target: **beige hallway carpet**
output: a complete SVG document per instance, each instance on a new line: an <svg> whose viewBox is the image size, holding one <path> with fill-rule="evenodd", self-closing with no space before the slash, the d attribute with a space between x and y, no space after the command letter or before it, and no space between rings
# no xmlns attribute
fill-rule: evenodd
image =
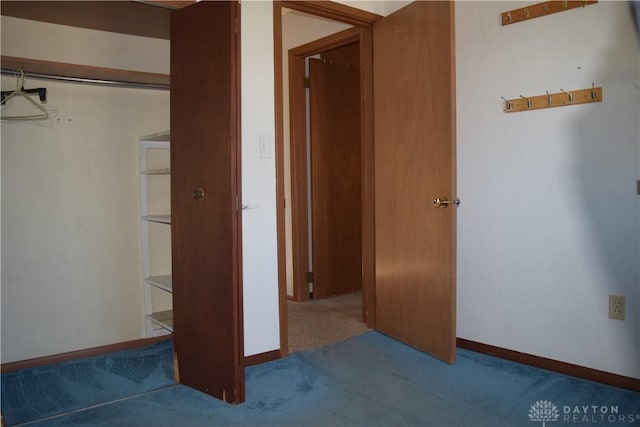
<svg viewBox="0 0 640 427"><path fill-rule="evenodd" d="M363 333L369 330L362 319L362 293L355 293L330 298L300 302L288 301L288 329L289 353L316 348L328 344L341 341Z"/></svg>

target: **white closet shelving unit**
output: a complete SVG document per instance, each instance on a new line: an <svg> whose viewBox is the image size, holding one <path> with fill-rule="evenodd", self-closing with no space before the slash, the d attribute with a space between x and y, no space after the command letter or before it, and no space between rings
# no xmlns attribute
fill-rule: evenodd
<svg viewBox="0 0 640 427"><path fill-rule="evenodd" d="M145 318L145 331L147 337L164 335L173 332L171 255L170 176L170 132L164 132L140 137L139 144L140 198L143 287Z"/></svg>

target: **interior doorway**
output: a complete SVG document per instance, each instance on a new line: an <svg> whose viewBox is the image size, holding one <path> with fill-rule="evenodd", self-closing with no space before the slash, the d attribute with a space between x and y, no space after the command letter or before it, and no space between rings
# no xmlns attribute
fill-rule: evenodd
<svg viewBox="0 0 640 427"><path fill-rule="evenodd" d="M302 206L305 200L296 200L305 196L308 213L296 211L296 221L304 226L294 232L307 228L308 245L298 245L293 257L299 259L302 265L307 258L306 281L294 281L292 300L319 299L362 291L362 243L360 105L359 41L348 41L343 45L335 47L334 36L330 36L289 51L290 121L292 131L290 137L291 152L298 154L291 163L291 179L295 182L302 182L307 179L306 191L292 192L292 206ZM325 50L324 42L328 41L329 50ZM353 30L347 30L347 35L353 34ZM294 241L302 236L293 236ZM310 50L320 52L309 54Z"/></svg>
<svg viewBox="0 0 640 427"><path fill-rule="evenodd" d="M274 34L276 57L276 141L282 141L282 37L281 6L286 6L355 25L359 35L361 105L362 260L363 312L367 325L450 363L455 360L455 296L456 214L447 201L455 199L455 80L454 5L449 2L412 2L384 17L330 2L274 1ZM287 354L287 296L280 281L281 352ZM290 202L292 211L307 210L306 204L295 205L294 200L283 198L278 213L281 228L285 203ZM293 262L295 280L305 280L306 267L299 258ZM305 236L309 230L294 233L303 221L293 224L294 236ZM305 179L301 182L292 182L292 188L306 189ZM279 232L279 251L282 259L284 234ZM284 169L277 167L277 180L283 179ZM281 279L284 265L279 264Z"/></svg>
<svg viewBox="0 0 640 427"><path fill-rule="evenodd" d="M334 21L326 23L334 32L324 32L331 35L307 39L308 43L288 45L290 49L280 50L285 60L283 65L285 88L284 126L289 133L290 141L284 138L286 148L290 148L290 163L284 158L285 174L290 173L291 192L285 199L286 208L291 214L291 226L287 227L286 237L293 240L287 248L287 256L292 265L287 272L287 293L281 291L281 354L289 352L288 339L291 324L294 335L305 328L297 314L301 306L296 306L296 313L288 312L292 301L303 302L308 312L314 315L328 308L327 316L338 315L353 321L356 306L359 333L367 330L367 322L373 322L372 305L366 303L372 292L372 286L367 287L367 278L374 277L365 266L367 258L366 247L373 254L373 245L367 246L362 237L374 235L363 230L374 221L367 219L365 204L370 200L366 196L366 163L362 156L371 145L362 142L372 133L368 130L363 133L364 119L370 110L361 106L367 88L361 67L367 43L363 45L360 41L365 30L361 27ZM332 329L354 330L353 324ZM333 297L339 295L344 296L317 302L321 298ZM279 13L274 11L276 26ZM315 329L312 333L326 335ZM287 34L283 33L282 37L286 42ZM314 15L316 21L324 20Z"/></svg>
<svg viewBox="0 0 640 427"><path fill-rule="evenodd" d="M298 267L306 268L306 274L297 274L293 284L293 292L288 303L288 338L290 351L306 350L342 340L366 331L363 308L362 281L361 108L359 53L359 30L351 28L297 47L288 51L291 172L291 183L307 183L298 187L291 194L292 216L298 227L292 229L292 241L296 242L292 256Z"/></svg>

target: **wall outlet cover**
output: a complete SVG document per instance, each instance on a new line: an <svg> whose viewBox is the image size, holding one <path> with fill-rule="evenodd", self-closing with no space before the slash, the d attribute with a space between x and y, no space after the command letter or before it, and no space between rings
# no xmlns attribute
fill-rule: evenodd
<svg viewBox="0 0 640 427"><path fill-rule="evenodd" d="M625 297L620 295L609 295L609 318L620 320L624 320L625 316Z"/></svg>

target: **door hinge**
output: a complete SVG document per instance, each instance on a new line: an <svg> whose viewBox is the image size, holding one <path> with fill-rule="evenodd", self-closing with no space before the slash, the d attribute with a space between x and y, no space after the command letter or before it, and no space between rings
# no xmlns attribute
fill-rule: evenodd
<svg viewBox="0 0 640 427"><path fill-rule="evenodd" d="M237 212L240 208L239 203L239 195L236 194L235 200L236 204L236 210Z"/></svg>
<svg viewBox="0 0 640 427"><path fill-rule="evenodd" d="M304 87L306 88L310 88L310 78L309 76L305 76L304 79Z"/></svg>
<svg viewBox="0 0 640 427"><path fill-rule="evenodd" d="M312 283L314 280L314 276L313 272L308 272L307 275L307 283Z"/></svg>

